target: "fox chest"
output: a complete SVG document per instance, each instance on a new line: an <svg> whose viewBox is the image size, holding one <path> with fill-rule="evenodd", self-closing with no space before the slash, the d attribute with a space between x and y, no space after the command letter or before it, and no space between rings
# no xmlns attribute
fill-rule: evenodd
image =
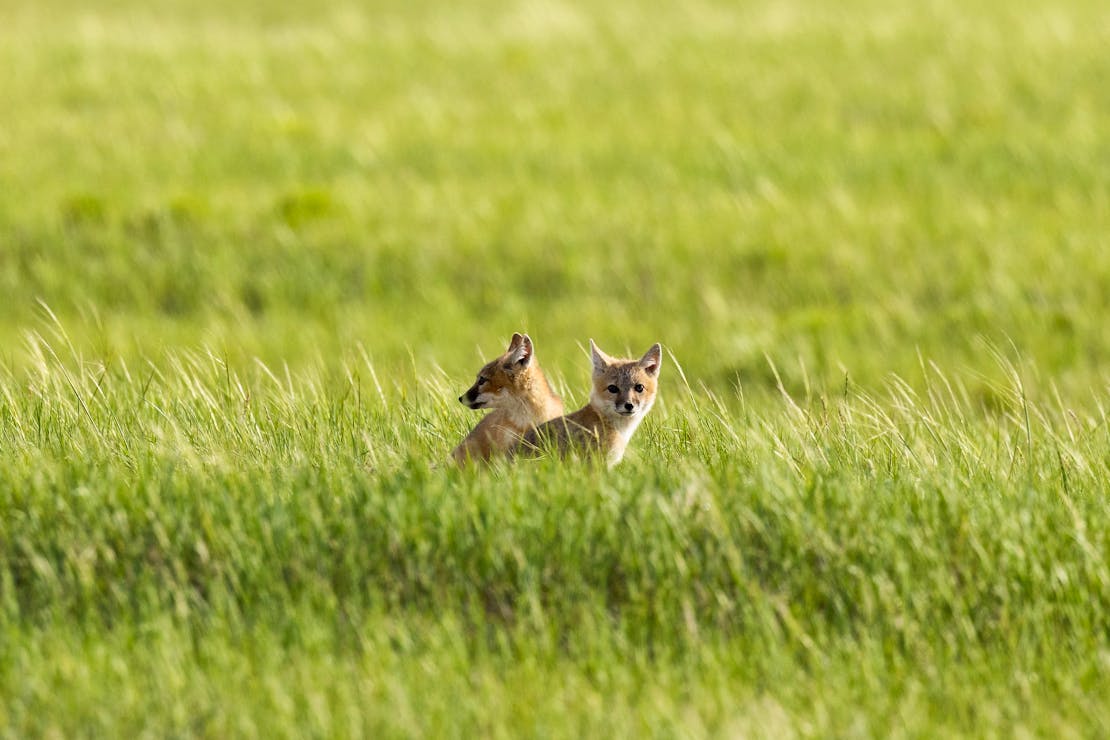
<svg viewBox="0 0 1110 740"><path fill-rule="evenodd" d="M609 444L605 451L606 461L609 466L615 465L621 461L625 453L628 443L628 439L623 435L616 433L611 436Z"/></svg>

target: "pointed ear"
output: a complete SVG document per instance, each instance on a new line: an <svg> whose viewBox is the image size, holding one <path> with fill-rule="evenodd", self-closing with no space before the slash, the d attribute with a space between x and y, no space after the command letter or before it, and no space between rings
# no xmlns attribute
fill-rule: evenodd
<svg viewBox="0 0 1110 740"><path fill-rule="evenodd" d="M510 344L510 355L507 361L513 366L527 367L531 362L534 356L534 350L532 341L528 335L514 334L515 347Z"/></svg>
<svg viewBox="0 0 1110 740"><path fill-rule="evenodd" d="M661 344L655 343L644 355L639 362L640 367L651 376L657 376L661 365L662 357Z"/></svg>
<svg viewBox="0 0 1110 740"><path fill-rule="evenodd" d="M518 333L514 333L511 339L508 347L506 352L511 352L519 347L525 336Z"/></svg>
<svg viewBox="0 0 1110 740"><path fill-rule="evenodd" d="M611 363L611 358L599 349L591 338L589 341L594 372L601 372L607 368Z"/></svg>

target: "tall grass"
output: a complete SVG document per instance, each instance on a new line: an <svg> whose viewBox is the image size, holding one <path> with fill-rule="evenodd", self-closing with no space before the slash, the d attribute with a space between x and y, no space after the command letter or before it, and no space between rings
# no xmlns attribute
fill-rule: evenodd
<svg viewBox="0 0 1110 740"><path fill-rule="evenodd" d="M1021 370L1009 364L990 409L973 400L963 382L925 367L925 393L895 378L879 396L856 391L762 405L684 385L677 377L638 437L629 461L616 470L544 461L475 472L432 466L466 428L442 380L364 393L357 378L375 375L370 365L346 367L339 381L312 370L286 376L262 365L234 371L212 354L174 354L163 369L62 362L39 337L39 362L28 375L3 377L5 464L0 468L4 651L1 677L12 732L298 732L530 731L566 735L587 731L744 732L886 732L1104 730L1110 596L1105 415L1032 400Z"/></svg>
<svg viewBox="0 0 1110 740"><path fill-rule="evenodd" d="M1105 14L1100 2L746 3L531 2L315 4L45 0L8 10L0 32L0 476L0 733L4 736L1102 736L1110 731L1108 331L1110 102ZM585 400L588 337L619 354L663 342L662 396L617 469L544 460L463 471L442 463L477 417L453 402L483 361L523 328L570 408Z"/></svg>

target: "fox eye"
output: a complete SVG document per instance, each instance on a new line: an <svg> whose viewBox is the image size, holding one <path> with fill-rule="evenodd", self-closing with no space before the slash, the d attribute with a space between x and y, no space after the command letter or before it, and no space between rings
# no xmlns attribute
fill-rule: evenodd
<svg viewBox="0 0 1110 740"><path fill-rule="evenodd" d="M609 385L607 389L609 392L615 394L619 392L619 388L615 385Z"/></svg>
<svg viewBox="0 0 1110 740"><path fill-rule="evenodd" d="M479 386L484 384L488 382L488 379L484 377L480 376L479 377L477 383Z"/></svg>
<svg viewBox="0 0 1110 740"><path fill-rule="evenodd" d="M638 393L644 392L644 388L643 384L638 383L634 386L634 390Z"/></svg>

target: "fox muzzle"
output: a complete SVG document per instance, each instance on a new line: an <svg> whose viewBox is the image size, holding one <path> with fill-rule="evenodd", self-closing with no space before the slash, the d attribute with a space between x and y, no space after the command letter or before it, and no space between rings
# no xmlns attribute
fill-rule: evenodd
<svg viewBox="0 0 1110 740"><path fill-rule="evenodd" d="M469 389L462 395L458 397L459 402L473 409L479 408L485 404L480 404L476 401L479 395L479 391L476 385Z"/></svg>

